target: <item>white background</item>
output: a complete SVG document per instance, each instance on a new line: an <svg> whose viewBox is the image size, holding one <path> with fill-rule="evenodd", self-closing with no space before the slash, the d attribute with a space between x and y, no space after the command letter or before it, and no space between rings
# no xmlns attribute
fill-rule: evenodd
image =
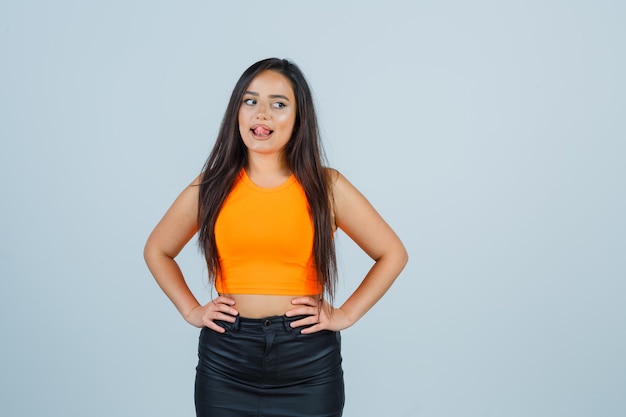
<svg viewBox="0 0 626 417"><path fill-rule="evenodd" d="M347 397L344 416L495 416L626 416L626 246L625 7L622 1L283 1L5 1L0 1L0 416L193 416L193 383L198 330L186 324L152 280L141 256L146 237L179 192L198 174L215 138L230 92L245 67L269 56L291 58L303 69L313 89L330 164L344 173L370 200L404 240L412 259L386 297L361 321L343 333ZM355 287L371 263L345 236L338 234L342 300ZM201 256L193 243L179 257L190 285L203 302L211 297Z"/></svg>

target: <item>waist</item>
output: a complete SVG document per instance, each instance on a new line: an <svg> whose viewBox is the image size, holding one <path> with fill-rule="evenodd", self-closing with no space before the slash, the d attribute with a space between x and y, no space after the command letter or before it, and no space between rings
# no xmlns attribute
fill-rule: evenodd
<svg viewBox="0 0 626 417"><path fill-rule="evenodd" d="M288 311L301 306L292 304L292 300L299 297L308 296L318 300L321 295L271 295L249 294L229 294L227 293L222 295L232 298L235 302L234 308L239 311L239 316L247 318L257 319L274 316L282 316Z"/></svg>

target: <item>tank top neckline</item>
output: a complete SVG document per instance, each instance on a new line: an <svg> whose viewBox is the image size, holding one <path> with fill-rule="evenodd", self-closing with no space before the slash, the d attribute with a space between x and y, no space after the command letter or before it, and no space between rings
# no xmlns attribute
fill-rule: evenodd
<svg viewBox="0 0 626 417"><path fill-rule="evenodd" d="M260 192L275 192L280 191L288 187L296 181L295 175L293 173L281 184L275 187L262 187L253 182L246 172L245 168L242 168L240 176L244 184L253 189Z"/></svg>

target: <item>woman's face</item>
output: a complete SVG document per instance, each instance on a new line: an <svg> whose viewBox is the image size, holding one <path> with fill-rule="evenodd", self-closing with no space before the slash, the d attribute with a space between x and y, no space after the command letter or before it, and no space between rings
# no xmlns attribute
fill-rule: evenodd
<svg viewBox="0 0 626 417"><path fill-rule="evenodd" d="M243 96L238 115L239 128L242 139L248 149L249 153L272 154L280 155L291 137L296 119L296 102L294 92L288 79L277 71L266 70L257 75L251 82Z"/></svg>

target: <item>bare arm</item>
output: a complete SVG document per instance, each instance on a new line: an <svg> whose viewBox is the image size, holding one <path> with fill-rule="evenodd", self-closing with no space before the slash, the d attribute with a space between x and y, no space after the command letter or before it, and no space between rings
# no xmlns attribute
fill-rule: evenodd
<svg viewBox="0 0 626 417"><path fill-rule="evenodd" d="M197 327L207 326L221 332L222 328L213 322L215 319L232 321L237 312L232 306L233 300L220 296L205 306L201 306L187 285L175 258L198 230L197 218L198 210L198 177L178 197L152 232L147 241L144 250L144 257L149 269L160 287L172 302L183 317L191 324Z"/></svg>
<svg viewBox="0 0 626 417"><path fill-rule="evenodd" d="M303 306L290 311L287 315L310 314L314 316L293 323L294 326L309 324L319 321L316 325L304 330L304 334L324 329L335 330L342 330L352 325L362 317L385 293L389 289L408 261L408 255L404 246L396 234L361 193L340 173L333 171L335 178L333 182L334 210L336 225L346 233L360 248L374 260L374 264L357 288L341 307L334 309L330 306L324 306L317 317L317 309L308 297L294 299L292 303ZM330 315L328 309L334 310Z"/></svg>

